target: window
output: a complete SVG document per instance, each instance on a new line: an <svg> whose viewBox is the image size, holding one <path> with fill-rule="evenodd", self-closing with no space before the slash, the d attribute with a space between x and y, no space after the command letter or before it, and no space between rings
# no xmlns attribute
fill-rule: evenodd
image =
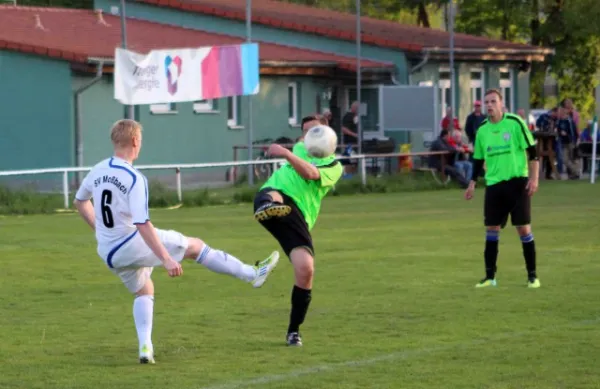
<svg viewBox="0 0 600 389"><path fill-rule="evenodd" d="M451 90L450 71L447 69L440 69L438 86L440 90L439 97L440 95L440 101L441 117L446 117L446 109L450 106L452 101L451 96Z"/></svg>
<svg viewBox="0 0 600 389"><path fill-rule="evenodd" d="M228 119L227 123L229 127L241 127L240 114L240 109L241 103L240 96L234 96L232 97L228 97Z"/></svg>
<svg viewBox="0 0 600 389"><path fill-rule="evenodd" d="M288 121L290 125L297 125L299 121L298 118L299 114L298 105L298 84L295 82L290 82L288 85Z"/></svg>
<svg viewBox="0 0 600 389"><path fill-rule="evenodd" d="M197 113L215 112L218 111L217 105L217 101L213 99L205 99L207 100L203 100L195 101L193 105L194 112Z"/></svg>
<svg viewBox="0 0 600 389"><path fill-rule="evenodd" d="M154 104L150 105L150 112L153 114L173 114L177 113L176 107L176 103L165 103L163 104Z"/></svg>
<svg viewBox="0 0 600 389"><path fill-rule="evenodd" d="M485 87L484 84L484 75L483 70L477 69L471 69L471 78L470 82L471 92L471 104L478 100L482 101Z"/></svg>
<svg viewBox="0 0 600 389"><path fill-rule="evenodd" d="M513 79L511 69L505 69L500 69L500 85L501 92L503 96L503 101L506 108L508 112L512 112L514 108L513 89Z"/></svg>

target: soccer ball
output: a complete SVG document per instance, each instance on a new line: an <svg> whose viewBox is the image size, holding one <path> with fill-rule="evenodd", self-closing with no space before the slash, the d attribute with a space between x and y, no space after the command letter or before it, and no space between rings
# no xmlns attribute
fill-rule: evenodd
<svg viewBox="0 0 600 389"><path fill-rule="evenodd" d="M324 125L318 125L308 130L304 138L304 143L310 156L317 158L323 158L331 156L335 153L337 145L337 136L334 130L328 126Z"/></svg>

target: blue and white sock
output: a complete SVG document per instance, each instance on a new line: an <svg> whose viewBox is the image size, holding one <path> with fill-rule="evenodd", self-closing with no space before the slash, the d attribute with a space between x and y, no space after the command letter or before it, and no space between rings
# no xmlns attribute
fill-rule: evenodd
<svg viewBox="0 0 600 389"><path fill-rule="evenodd" d="M204 266L210 270L217 273L230 275L247 282L253 281L257 275L256 269L252 266L248 265L231 255L220 250L216 250L205 244L198 257L196 262Z"/></svg>

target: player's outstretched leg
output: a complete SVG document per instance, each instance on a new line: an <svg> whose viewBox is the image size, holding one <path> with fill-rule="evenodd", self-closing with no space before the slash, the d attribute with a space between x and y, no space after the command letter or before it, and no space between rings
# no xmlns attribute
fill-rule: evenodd
<svg viewBox="0 0 600 389"><path fill-rule="evenodd" d="M539 288L541 285L536 273L536 251L534 238L531 229L531 225L526 225L517 227L517 231L520 237L521 243L522 241L523 255L525 260L526 268L528 276L528 288Z"/></svg>
<svg viewBox="0 0 600 389"><path fill-rule="evenodd" d="M500 230L500 226L487 227L486 234L486 238L484 254L486 276L475 286L479 288L492 286L496 286L496 281L495 276L497 269L497 263L499 239Z"/></svg>
<svg viewBox="0 0 600 389"><path fill-rule="evenodd" d="M272 252L270 256L263 260L258 262L253 266L244 263L235 257L221 250L214 249L198 238L188 238L189 244L185 254L185 258L194 260L212 271L221 274L227 274L250 283L256 288L261 287L266 281L268 277L278 264L279 258L279 251Z"/></svg>
<svg viewBox="0 0 600 389"><path fill-rule="evenodd" d="M152 340L153 312L154 304L154 286L152 280L148 278L144 286L136 294L133 305L133 313L139 344L139 359L141 364L155 364ZM148 271L146 268L139 271Z"/></svg>
<svg viewBox="0 0 600 389"><path fill-rule="evenodd" d="M292 290L290 319L287 334L286 341L289 346L302 346L302 342L300 332L300 325L303 324L311 299L311 293L314 270L314 259L312 254L307 248L299 247L292 250L290 254L290 259L294 269L295 279L295 284Z"/></svg>

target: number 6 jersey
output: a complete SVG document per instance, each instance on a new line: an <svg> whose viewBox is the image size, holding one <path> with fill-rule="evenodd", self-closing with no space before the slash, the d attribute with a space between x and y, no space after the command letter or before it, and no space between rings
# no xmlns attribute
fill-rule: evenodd
<svg viewBox="0 0 600 389"><path fill-rule="evenodd" d="M137 231L136 224L142 224L149 220L148 201L148 185L145 176L138 171L123 159L116 157L111 157L96 164L85 178L76 194L76 199L83 201L92 199L94 204L96 237L99 251L104 251L122 243L134 235Z"/></svg>

